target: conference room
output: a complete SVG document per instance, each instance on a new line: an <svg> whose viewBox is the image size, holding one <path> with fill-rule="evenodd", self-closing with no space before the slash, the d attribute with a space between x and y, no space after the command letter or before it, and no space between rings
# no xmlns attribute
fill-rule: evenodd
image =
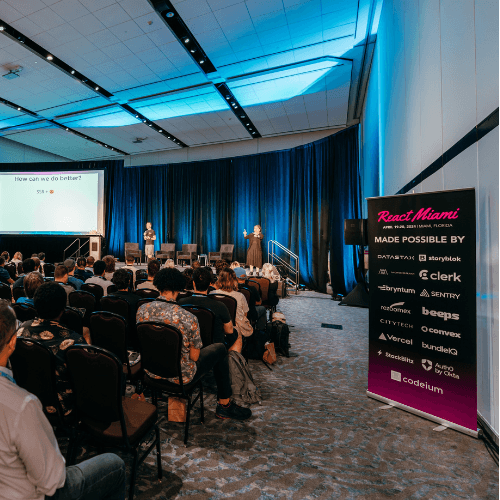
<svg viewBox="0 0 500 500"><path fill-rule="evenodd" d="M0 499L328 499L498 498L499 367L498 154L499 5L485 0L0 0L0 403Z"/></svg>

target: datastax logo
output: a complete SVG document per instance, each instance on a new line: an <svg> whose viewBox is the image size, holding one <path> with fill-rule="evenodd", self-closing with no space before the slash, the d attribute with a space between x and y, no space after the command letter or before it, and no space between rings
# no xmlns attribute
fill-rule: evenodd
<svg viewBox="0 0 500 500"><path fill-rule="evenodd" d="M381 305L381 309L387 311L400 313L407 314L411 314L411 310L401 307L399 306L404 306L405 302L398 302L388 306Z"/></svg>
<svg viewBox="0 0 500 500"><path fill-rule="evenodd" d="M439 272L430 273L430 275L428 270L424 269L419 272L419 277L423 280L446 281L461 282L461 275L459 275L455 272L452 274L447 274Z"/></svg>
<svg viewBox="0 0 500 500"><path fill-rule="evenodd" d="M422 307L422 315L442 318L444 321L448 321L450 319L455 320L459 320L461 316L457 313L453 313L445 312L441 311L429 310L424 307Z"/></svg>

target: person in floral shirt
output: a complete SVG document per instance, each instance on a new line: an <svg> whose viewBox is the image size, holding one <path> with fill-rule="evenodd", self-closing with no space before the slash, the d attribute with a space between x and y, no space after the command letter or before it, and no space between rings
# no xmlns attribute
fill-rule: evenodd
<svg viewBox="0 0 500 500"><path fill-rule="evenodd" d="M67 296L65 291L59 284L52 282L47 282L37 288L34 295L34 306L37 312L37 318L23 323L16 333L18 337L32 338L40 341L53 352L56 358L56 383L59 401L64 415L69 415L74 407L74 399L67 371L65 354L68 347L75 344L87 344L83 337L64 326L59 322L66 305ZM44 409L49 413L56 413L56 408L50 406Z"/></svg>
<svg viewBox="0 0 500 500"><path fill-rule="evenodd" d="M185 278L176 268L167 268L157 272L153 283L160 293L160 297L154 301L142 305L137 312L137 323L152 321L174 326L183 334L183 345L181 351L181 370L184 383L196 382L213 368L214 375L217 385L218 402L216 412L217 418L244 420L251 416L251 409L240 407L230 400L232 393L227 350L224 344L216 343L203 348L198 321L196 317L176 303L177 297L180 291L184 290L186 283ZM179 383L178 378L166 379L173 383ZM161 377L148 373L150 376L160 379Z"/></svg>

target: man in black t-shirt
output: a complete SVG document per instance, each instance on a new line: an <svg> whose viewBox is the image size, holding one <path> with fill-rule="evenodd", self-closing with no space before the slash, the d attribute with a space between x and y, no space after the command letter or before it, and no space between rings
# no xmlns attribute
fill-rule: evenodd
<svg viewBox="0 0 500 500"><path fill-rule="evenodd" d="M156 236L155 231L151 229L151 223L147 221L146 228L147 228L145 232L144 231L145 249L145 253L148 259L149 259L153 258L154 254L154 240L156 240Z"/></svg>
<svg viewBox="0 0 500 500"><path fill-rule="evenodd" d="M213 343L224 343L228 349L234 344L238 337L238 333L234 328L229 312L225 304L207 295L212 279L211 273L204 268L199 268L194 271L193 276L193 285L195 293L200 294L184 298L179 300L179 304L188 304L207 308L214 313L214 320Z"/></svg>

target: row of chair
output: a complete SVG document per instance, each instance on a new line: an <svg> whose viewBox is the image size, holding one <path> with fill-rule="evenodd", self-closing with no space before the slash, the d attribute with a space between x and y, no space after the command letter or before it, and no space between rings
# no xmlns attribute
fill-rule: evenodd
<svg viewBox="0 0 500 500"><path fill-rule="evenodd" d="M183 263L188 260L192 266L192 262L198 259L198 244L182 244L182 250L176 252L175 247L175 243L162 243L159 250L155 252L155 258L161 261L169 259L176 260L177 258L177 264ZM233 258L234 244L223 244L220 248L219 252L208 252L208 259L209 263L223 259L231 262ZM139 249L139 243L129 243L125 243L125 256L129 255L139 259L139 262L142 262L143 251Z"/></svg>

